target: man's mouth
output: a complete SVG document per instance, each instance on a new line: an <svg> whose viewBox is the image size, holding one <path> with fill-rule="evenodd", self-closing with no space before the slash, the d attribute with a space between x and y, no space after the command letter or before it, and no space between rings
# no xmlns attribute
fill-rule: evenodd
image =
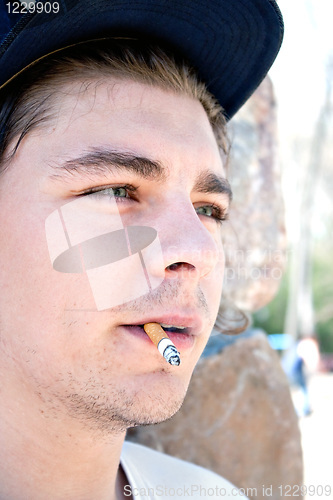
<svg viewBox="0 0 333 500"><path fill-rule="evenodd" d="M186 350L192 348L198 338L203 334L204 328L204 319L198 312L188 307L181 309L175 307L173 311L164 311L164 313L156 314L149 316L143 315L136 320L130 321L126 324L120 325L126 333L133 335L137 338L147 342L147 349L154 346L151 340L145 331L143 326L148 323L156 323L160 325L181 354Z"/></svg>
<svg viewBox="0 0 333 500"><path fill-rule="evenodd" d="M136 322L130 322L122 326L135 327L143 330L143 325L149 323L157 323L168 333L180 334L196 336L201 334L203 327L203 321L200 315L193 312L191 315L190 310L187 314L181 313L168 313L157 315L154 317L142 317Z"/></svg>
<svg viewBox="0 0 333 500"><path fill-rule="evenodd" d="M144 323L132 324L128 324L122 325L127 331L127 332L142 338L144 340L145 340L153 346L152 342L146 333L143 327L145 323L158 323L164 330L175 345L177 349L181 351L192 346L193 346L194 341L196 333L192 327L187 327L179 324L167 323L160 322L156 320L151 321L145 321Z"/></svg>

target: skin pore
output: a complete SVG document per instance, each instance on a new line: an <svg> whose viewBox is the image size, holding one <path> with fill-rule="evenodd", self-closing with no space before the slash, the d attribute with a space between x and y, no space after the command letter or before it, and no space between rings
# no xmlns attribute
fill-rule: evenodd
<svg viewBox="0 0 333 500"><path fill-rule="evenodd" d="M220 300L224 265L220 219L227 213L230 194L216 140L205 112L198 101L150 86L128 81L109 80L86 86L85 92L80 92L80 84L69 85L64 91L52 120L27 134L1 178L0 189L1 265L0 332L1 380L0 499L44 500L52 493L52 499L83 500L89 499L110 500L117 498L116 481L120 454L126 428L133 425L158 422L170 417L181 405L194 367L202 352L214 324ZM154 227L158 233L164 260L152 262L153 273L164 280L156 290L127 303L101 312L93 310L93 298L85 274L59 273L52 268L45 236L45 219L55 210L80 197L86 197L97 212L109 211L108 192L111 188L124 224ZM180 367L169 367L149 340L132 333L124 326L161 318L185 325L194 329L190 341L183 344ZM147 159L157 167L150 173L131 164L132 158ZM128 166L116 164L119 155L128 160Z"/></svg>

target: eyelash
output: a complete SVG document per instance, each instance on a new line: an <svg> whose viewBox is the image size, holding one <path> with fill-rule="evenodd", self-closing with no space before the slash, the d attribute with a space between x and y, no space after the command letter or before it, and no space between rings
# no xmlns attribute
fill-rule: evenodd
<svg viewBox="0 0 333 500"><path fill-rule="evenodd" d="M86 195L107 196L100 193L104 192L102 191L121 189L125 189L130 196L123 197L117 197L118 202L123 202L119 200L126 200L130 199L135 200L133 194L138 188L131 185L125 184L126 185L112 186L92 188L88 190L81 193L83 195L88 196ZM203 216L213 220L220 225L228 219L229 215L225 209L217 205L213 204L206 204L197 208L212 208L212 215L210 216L203 214Z"/></svg>

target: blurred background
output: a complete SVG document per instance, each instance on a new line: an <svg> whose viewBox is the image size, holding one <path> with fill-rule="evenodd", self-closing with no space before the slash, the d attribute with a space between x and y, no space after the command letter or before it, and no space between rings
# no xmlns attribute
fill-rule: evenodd
<svg viewBox="0 0 333 500"><path fill-rule="evenodd" d="M283 13L285 22L285 40L277 60L270 73L277 104L279 154L287 236L287 253L286 270L276 297L254 314L254 324L270 334L285 333L294 339L313 338L318 342L320 357L317 367L314 361L315 352L311 348L302 356L305 361L305 374L308 391L308 417L302 406L304 400L300 384L292 384L292 394L297 412L300 416L304 464L304 485L333 485L332 463L333 437L332 427L333 407L333 220L333 40L332 26L333 6L332 0L279 0L279 5ZM283 348L283 338L276 337L275 347ZM321 497L318 489L313 498ZM284 351L279 352L286 357Z"/></svg>
<svg viewBox="0 0 333 500"><path fill-rule="evenodd" d="M333 36L332 30L333 2L329 0L280 0L279 4L284 15L286 31L282 49L270 73L277 102L279 161L282 173L282 184L288 245L287 269L277 296L267 307L260 310L255 316L256 323L264 327L269 333L286 332L294 336L316 335L323 355L323 364L333 371L333 240L332 235L333 221L332 198L333 180Z"/></svg>

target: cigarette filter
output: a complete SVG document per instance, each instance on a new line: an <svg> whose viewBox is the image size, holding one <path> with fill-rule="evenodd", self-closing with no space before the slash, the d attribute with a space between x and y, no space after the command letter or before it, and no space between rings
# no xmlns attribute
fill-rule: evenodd
<svg viewBox="0 0 333 500"><path fill-rule="evenodd" d="M148 323L144 325L144 329L147 334L151 340L155 345L162 356L172 365L178 366L180 363L180 354L171 340L161 326L157 323Z"/></svg>

